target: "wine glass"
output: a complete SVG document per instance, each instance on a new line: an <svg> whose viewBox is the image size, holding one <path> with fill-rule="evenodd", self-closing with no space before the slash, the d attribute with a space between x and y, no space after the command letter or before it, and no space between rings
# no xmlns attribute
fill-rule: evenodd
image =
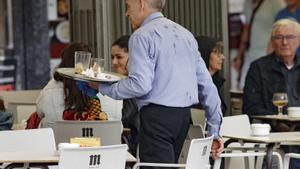
<svg viewBox="0 0 300 169"><path fill-rule="evenodd" d="M274 93L273 96L272 100L274 105L277 106L278 110L278 115L281 116L283 115L282 110L282 108L288 104L288 100L287 93Z"/></svg>

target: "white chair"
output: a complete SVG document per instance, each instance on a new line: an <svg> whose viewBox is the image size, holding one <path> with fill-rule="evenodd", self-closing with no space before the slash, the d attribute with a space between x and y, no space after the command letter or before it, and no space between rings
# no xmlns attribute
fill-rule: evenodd
<svg viewBox="0 0 300 169"><path fill-rule="evenodd" d="M225 165L225 169L230 168L229 165L231 162L231 156L234 157L242 157L244 158L245 168L251 168L251 166L255 167L256 168L261 168L263 160L263 156L265 155L266 148L264 144L254 143L245 143L247 144L234 142L229 144L227 148L225 149L227 152L238 151L240 152L229 153L226 155L221 155L221 157L226 157ZM250 121L248 115L243 114L243 115L228 116L223 118L222 124L220 130L221 135L233 135L231 134L240 135L251 135L251 128ZM279 160L279 165L283 164L282 163L282 158L278 156ZM241 163L240 165L241 160L240 159L239 161L236 161L240 167ZM275 151L273 155L277 156L279 154ZM255 164L255 159L252 157L260 157L256 160ZM218 167L218 163L216 167L217 169Z"/></svg>
<svg viewBox="0 0 300 169"><path fill-rule="evenodd" d="M1 91L0 94L0 98L2 98L4 102L5 108L6 106L7 112L13 113L14 123L13 121L14 124L13 128L18 129L25 129L25 126L21 124L23 121L28 119L32 112L36 111L36 100L40 92L40 90L21 90L19 91Z"/></svg>
<svg viewBox="0 0 300 169"><path fill-rule="evenodd" d="M143 163L145 162L140 163L136 163L133 168L134 169L138 168L141 166L145 166L164 167L184 167L187 169L208 169L210 168L209 161L209 157L212 143L213 139L213 136L207 138L193 139L191 142L187 158L187 160L186 164L179 164L159 163Z"/></svg>
<svg viewBox="0 0 300 169"><path fill-rule="evenodd" d="M123 144L124 145L117 145L97 147L87 147L64 149L61 152L59 162L59 169L89 169L93 168L102 169L123 169L125 168L127 149L127 145Z"/></svg>
<svg viewBox="0 0 300 169"><path fill-rule="evenodd" d="M56 147L53 130L50 128L46 128L42 129L20 130L0 131L0 152L21 151L55 151Z"/></svg>
<svg viewBox="0 0 300 169"><path fill-rule="evenodd" d="M205 111L200 109L195 108L191 108L191 118L193 123L190 127L187 135L182 148L181 153L178 160L179 163L186 163L187 156L190 144L192 139L199 138L204 138L205 136L205 128L206 124Z"/></svg>
<svg viewBox="0 0 300 169"><path fill-rule="evenodd" d="M120 121L56 121L54 125L54 131L56 142L57 144L63 142L69 142L71 137L100 137L101 139L101 145L104 146L109 145L120 144L121 142L122 126L122 122Z"/></svg>
<svg viewBox="0 0 300 169"><path fill-rule="evenodd" d="M222 125L220 129L221 136L222 135L226 134L230 135L233 134L246 135L251 134L250 120L249 119L248 115L243 114L243 115L228 116L223 118ZM234 150L236 150L240 152L246 152L250 149L251 150L253 150L256 144L250 143L243 144L245 143L232 142L234 143L230 143L227 147L227 151L230 152ZM254 167L254 161L253 157L252 159L248 156L240 156L244 158L237 161L235 161L237 164L235 165L241 165L243 159L244 161L245 168L247 169L251 168L252 164ZM230 163L234 162L234 161L231 161L231 158L226 158L225 165L225 169L229 168ZM262 165L262 161L261 163L256 165Z"/></svg>
<svg viewBox="0 0 300 169"><path fill-rule="evenodd" d="M296 153L287 153L286 155L285 153L284 160L284 169L289 169L290 158L295 158L300 159L300 154Z"/></svg>
<svg viewBox="0 0 300 169"><path fill-rule="evenodd" d="M221 126L220 131L221 135L223 134L227 134L231 135L232 133L235 134L246 135L251 134L251 130L250 121L248 115L242 114L244 115L239 115L223 117L222 125Z"/></svg>
<svg viewBox="0 0 300 169"><path fill-rule="evenodd" d="M18 151L23 152L29 151L44 152L45 154L50 153L48 154L53 154L56 149L56 147L53 130L50 128L46 128L42 129L21 130L1 131L0 132L0 152L18 152ZM15 163L17 164L10 164L5 167L6 168L18 168L24 166L22 165L26 165L30 167L35 167L44 169L48 168L48 167L42 164L37 164L33 163L27 164L19 164Z"/></svg>
<svg viewBox="0 0 300 169"><path fill-rule="evenodd" d="M41 90L20 90L18 91L1 91L0 96L4 101L5 107L7 107L9 103L31 104L35 104L36 102L36 100L39 95Z"/></svg>

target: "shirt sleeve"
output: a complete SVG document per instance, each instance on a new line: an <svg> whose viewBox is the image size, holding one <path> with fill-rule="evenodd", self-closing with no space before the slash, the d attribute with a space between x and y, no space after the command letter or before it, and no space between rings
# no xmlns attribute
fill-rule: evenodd
<svg viewBox="0 0 300 169"><path fill-rule="evenodd" d="M115 99L120 99L137 98L142 96L148 93L152 88L152 82L154 78L154 72L155 62L151 56L149 52L149 48L150 44L149 39L140 34L135 34L130 37L129 43L129 51L128 74L128 78L125 79L113 84L101 84L99 88L100 93L107 95Z"/></svg>
<svg viewBox="0 0 300 169"><path fill-rule="evenodd" d="M222 120L221 102L220 99L217 89L213 83L212 79L199 52L197 50L196 54L197 58L196 59L196 63L197 78L198 84L199 100L203 106L203 107L205 111L205 115L207 119L208 133L209 136L214 135L214 138L218 138L220 137L220 133L219 133Z"/></svg>

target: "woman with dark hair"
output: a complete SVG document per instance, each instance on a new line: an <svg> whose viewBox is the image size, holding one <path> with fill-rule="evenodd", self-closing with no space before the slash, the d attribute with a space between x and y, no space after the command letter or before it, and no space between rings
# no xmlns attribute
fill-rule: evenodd
<svg viewBox="0 0 300 169"><path fill-rule="evenodd" d="M130 36L128 35L124 35L115 41L112 45L112 59L111 57L112 62L112 66L115 72L125 75L128 75L127 67L128 59L128 43Z"/></svg>
<svg viewBox="0 0 300 169"><path fill-rule="evenodd" d="M125 99L124 101L123 99L122 120L123 126L126 128L130 128L130 135L128 139L129 143L129 148L130 152L135 156L138 142L139 125L140 127L139 113L138 108L134 99ZM113 70L117 73L123 74L124 75L128 75L127 65L128 61L128 42L130 37L131 36L125 35L116 40L112 45L112 53L111 57Z"/></svg>
<svg viewBox="0 0 300 169"><path fill-rule="evenodd" d="M225 80L222 76L220 72L222 68L224 61L225 57L224 56L224 46L222 42L217 39L209 37L203 36L198 36L196 38L198 45L198 49L201 54L201 56L205 62L207 68L209 72L212 77L214 83L218 90L221 101L221 106L223 114L224 115L226 111L227 107L224 101L220 92L220 90ZM198 105L192 106L198 108L202 108L201 104L196 104Z"/></svg>
<svg viewBox="0 0 300 169"><path fill-rule="evenodd" d="M55 71L54 76L43 89L40 94L37 100L37 112L40 117L44 118L42 122L42 127L53 127L55 121L60 120L100 120L99 117L90 116L94 113L89 111L93 98L89 97L85 91L80 90L79 86L83 85L77 85L76 81L62 76ZM64 50L61 54L61 62L58 66L58 68L70 67L74 67L74 57L75 51L82 51L91 52L90 48L86 44L82 43L73 43L64 49ZM93 90L93 91L89 90L90 93L91 91L95 97L97 91ZM98 107L101 113L100 101Z"/></svg>

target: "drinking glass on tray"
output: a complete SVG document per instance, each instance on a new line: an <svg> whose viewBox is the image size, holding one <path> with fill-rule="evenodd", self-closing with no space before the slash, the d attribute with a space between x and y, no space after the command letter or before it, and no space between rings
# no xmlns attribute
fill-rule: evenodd
<svg viewBox="0 0 300 169"><path fill-rule="evenodd" d="M75 51L74 62L75 62L74 64L75 70L75 74L82 74L82 72L86 70L88 68L89 68L90 61L91 57L91 53L90 52L80 51Z"/></svg>

